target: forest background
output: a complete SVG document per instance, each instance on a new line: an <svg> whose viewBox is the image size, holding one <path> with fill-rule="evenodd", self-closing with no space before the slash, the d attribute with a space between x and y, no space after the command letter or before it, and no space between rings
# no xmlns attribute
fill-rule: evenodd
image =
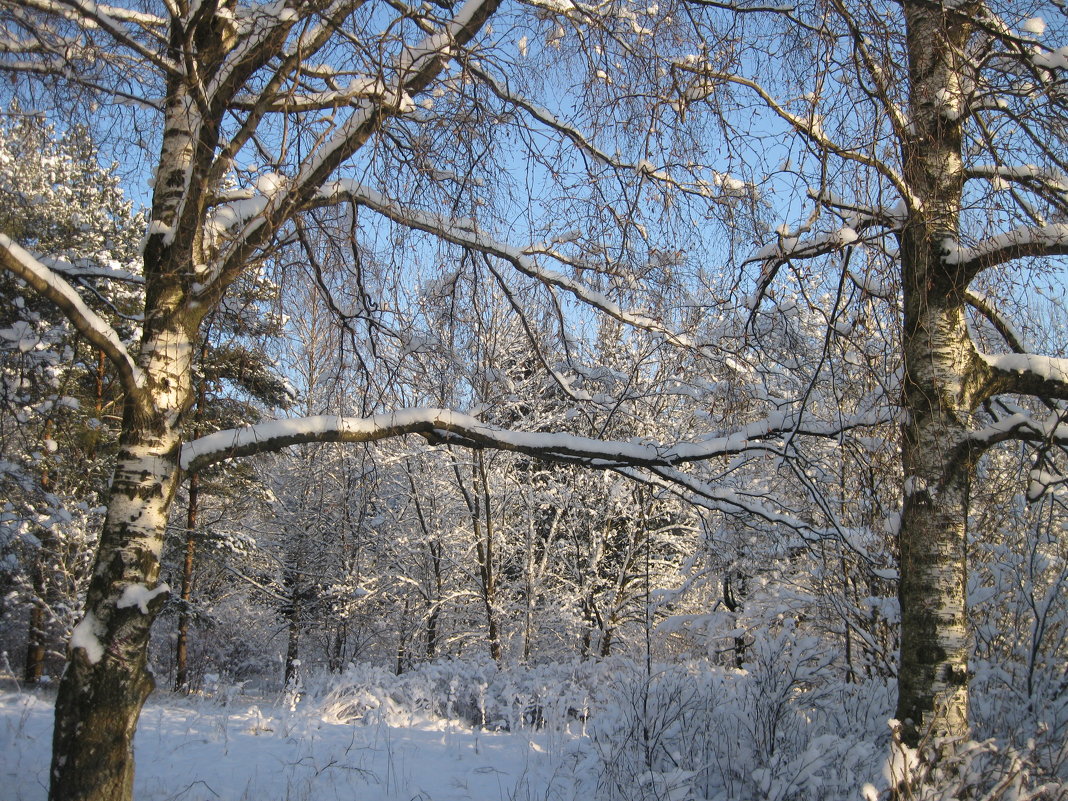
<svg viewBox="0 0 1068 801"><path fill-rule="evenodd" d="M488 669L623 658L646 688L628 742L639 772L683 771L688 792L736 797L772 781L786 796L839 780L846 795L865 774L806 769L814 744L845 754L859 741L904 754L886 784L916 775L916 792L957 792L954 776L987 783L974 793L1063 793L1068 762L1068 624L1062 466L1067 375L1063 264L1068 245L1065 7L952 3L759 5L710 2L573 4L233 3L89 5L77 0L1 3L6 106L0 151L3 399L0 423L2 649L29 683L60 675L51 795L57 798L129 797L133 778L132 735L154 673L181 692L229 681L298 687L316 673L369 662L402 674L439 659L468 660L469 678ZM691 722L691 752L652 742L649 715L679 720L669 693L650 708L654 678L681 672L722 693L716 714L750 723ZM708 735L719 727L750 733L735 743Z"/></svg>

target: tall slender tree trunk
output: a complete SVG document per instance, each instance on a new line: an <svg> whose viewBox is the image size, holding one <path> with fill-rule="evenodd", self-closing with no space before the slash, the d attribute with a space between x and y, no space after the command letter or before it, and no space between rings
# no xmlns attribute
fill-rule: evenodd
<svg viewBox="0 0 1068 801"><path fill-rule="evenodd" d="M601 630L601 639L599 649L599 654L602 658L606 658L610 656L613 639L614 626L607 626Z"/></svg>
<svg viewBox="0 0 1068 801"><path fill-rule="evenodd" d="M24 669L24 682L31 685L38 683L42 679L46 652L45 644L47 635L45 624L47 617L47 610L45 594L48 590L44 567L44 549L48 546L43 539L33 568L32 583L34 594L30 611L27 636L27 646Z"/></svg>
<svg viewBox="0 0 1068 801"><path fill-rule="evenodd" d="M499 633L495 609L496 601L496 580L494 569L493 538L494 534L490 498L484 461L481 452L475 452L471 469L473 486L470 491L463 479L457 461L453 461L453 470L457 483L471 517L479 575L479 590L485 613L490 654L495 661L499 662L502 656ZM481 506L485 509L484 537ZM478 487L481 480L481 493Z"/></svg>
<svg viewBox="0 0 1068 801"><path fill-rule="evenodd" d="M408 620L410 607L409 599L405 598L404 606L398 633L398 643L396 651L396 668L395 672L399 677L405 670L406 664L408 660L407 637L407 633L406 624Z"/></svg>
<svg viewBox="0 0 1068 801"><path fill-rule="evenodd" d="M432 541L427 545L431 556L432 574L432 583L434 594L431 604L431 608L427 621L427 641L426 654L429 659L433 659L437 654L439 634L438 630L443 587L442 578L442 552L440 543Z"/></svg>
<svg viewBox="0 0 1068 801"><path fill-rule="evenodd" d="M199 509L199 493L200 483L198 473L194 472L188 476L188 500L185 536L185 547L182 576L181 599L182 603L178 621L175 660L176 665L175 692L188 691L188 641L191 618L191 609ZM202 376L198 385L194 416L195 420L193 434L194 438L200 435L200 424L203 418L206 395L206 378ZM206 344L200 350L201 365L205 360Z"/></svg>
<svg viewBox="0 0 1068 801"><path fill-rule="evenodd" d="M742 605L736 596L730 570L724 573L722 585L722 596L725 608L733 614L739 613ZM735 667L739 670L743 668L745 659L746 645L744 636L735 636L733 640L734 644L734 659ZM736 619L733 624L737 627Z"/></svg>
<svg viewBox="0 0 1068 801"><path fill-rule="evenodd" d="M487 624L487 632L490 654L494 661L499 662L502 656L498 629L495 611L496 597L496 583L493 567L492 528L487 524L485 542L482 538L479 524L476 518L475 523L476 551L479 565L481 584L481 593Z"/></svg>
<svg viewBox="0 0 1068 801"><path fill-rule="evenodd" d="M297 682L300 663L299 657L302 605L301 564L297 565L286 572L285 583L289 595L286 609L287 629L287 646L284 669L284 686L288 688L294 686Z"/></svg>
<svg viewBox="0 0 1068 801"><path fill-rule="evenodd" d="M196 545L196 528L198 523L199 499L199 475L193 472L188 478L188 503L186 520L185 549L183 565L181 595L182 606L178 621L175 659L176 663L175 692L183 692L189 690L188 675L188 640L191 617L190 610L191 605Z"/></svg>
<svg viewBox="0 0 1068 801"><path fill-rule="evenodd" d="M914 747L925 737L962 737L968 733L968 641L966 596L968 484L973 464L967 449L968 417L979 397L973 351L963 311L969 277L945 258L946 242L957 242L964 175L961 152L964 85L968 67L963 51L972 29L964 14L940 6L909 0L904 4L909 52L911 128L903 144L904 175L913 195L901 240L904 304L903 348L905 421L902 442L904 497L899 540L901 624L898 714L905 743Z"/></svg>
<svg viewBox="0 0 1068 801"><path fill-rule="evenodd" d="M525 665L529 661L532 649L534 604L535 603L534 590L534 521L529 521L526 529L524 561L524 616L522 661Z"/></svg>
<svg viewBox="0 0 1068 801"><path fill-rule="evenodd" d="M496 612L497 594L497 586L494 562L494 530L491 501L484 458L481 451L475 451L475 467L477 468L476 491L480 480L482 491L482 504L485 515L485 541L478 537L478 500L475 501L475 522L478 554L482 578L483 599L486 613L490 653L495 662L501 662L502 655L499 629Z"/></svg>
<svg viewBox="0 0 1068 801"><path fill-rule="evenodd" d="M289 615L287 645L284 672L284 686L288 688L295 686L298 679L298 672L300 664L299 655L300 632L299 613L299 604L295 603Z"/></svg>
<svg viewBox="0 0 1068 801"><path fill-rule="evenodd" d="M145 375L144 393L125 399L123 429L95 566L87 593L84 617L76 627L69 648L69 662L58 689L49 795L51 801L126 801L132 798L134 730L144 702L154 685L147 663L149 629L169 590L158 582L159 562L169 510L178 484L179 428L182 416L192 400L189 329L178 314L162 314L147 322L139 363ZM151 290L166 299L166 288L155 286Z"/></svg>
<svg viewBox="0 0 1068 801"><path fill-rule="evenodd" d="M345 661L345 648L347 640L347 624L344 620L340 620L334 628L328 661L328 668L331 673L340 673L344 667Z"/></svg>

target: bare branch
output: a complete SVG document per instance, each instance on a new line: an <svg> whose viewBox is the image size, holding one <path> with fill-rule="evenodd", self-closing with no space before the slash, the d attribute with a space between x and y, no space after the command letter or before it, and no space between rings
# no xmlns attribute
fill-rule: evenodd
<svg viewBox="0 0 1068 801"><path fill-rule="evenodd" d="M787 123L799 134L807 140L820 148L841 158L873 169L890 182L911 207L915 205L916 201L913 191L906 181L889 163L864 153L843 147L829 138L816 118L805 118L791 112L775 99L766 88L754 80L734 74L702 70L684 62L676 62L675 66L681 70L690 72L710 80L717 80L746 87L754 92L771 112Z"/></svg>
<svg viewBox="0 0 1068 801"><path fill-rule="evenodd" d="M448 242L503 259L520 272L547 285L564 290L577 299L628 325L662 335L675 345L689 349L710 348L710 343L701 342L684 332L673 330L661 321L642 312L625 309L605 295L562 273L540 266L531 257L531 252L547 255L567 265L580 266L559 251L537 248L524 251L495 239L487 233L480 230L473 220L452 218L402 206L374 190L354 181L344 180L325 186L317 199L317 205L327 205L346 201L369 208L403 225L433 234Z"/></svg>
<svg viewBox="0 0 1068 801"><path fill-rule="evenodd" d="M296 177L266 202L259 213L248 219L232 239L232 245L215 277L202 295L204 300L214 301L244 269L251 254L292 216L308 207L335 170L366 143L385 115L407 113L415 108L411 96L424 90L441 72L456 50L472 40L498 7L500 0L467 0L443 29L427 36L416 45L404 47L390 69L382 72L396 75L396 82L388 91L385 99L364 99L356 103L349 117L302 162Z"/></svg>
<svg viewBox="0 0 1068 801"><path fill-rule="evenodd" d="M998 311L987 299L981 296L974 291L970 290L965 295L968 304L986 318L1004 340L1015 353L1025 353L1029 350L1025 345L1023 337Z"/></svg>
<svg viewBox="0 0 1068 801"><path fill-rule="evenodd" d="M123 23L110 15L112 7L99 5L81 0L21 0L23 5L38 11L72 21L85 30L97 28L104 31L120 45L131 50L145 63L154 65L167 74L177 77L181 75L180 67L172 61L160 55L155 49L148 47L137 40ZM136 17L124 18L141 26L147 20ZM156 27L156 18L149 17L152 21L150 28Z"/></svg>

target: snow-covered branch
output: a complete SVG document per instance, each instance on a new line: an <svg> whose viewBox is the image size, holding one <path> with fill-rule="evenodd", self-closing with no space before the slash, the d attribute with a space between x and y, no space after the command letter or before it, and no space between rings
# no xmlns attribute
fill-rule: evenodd
<svg viewBox="0 0 1068 801"><path fill-rule="evenodd" d="M740 454L754 448L767 449L756 443L790 432L816 436L836 436L848 428L886 423L886 416L871 412L830 427L817 424L798 429L799 420L788 412L776 412L726 435L711 436L686 442L667 444L644 441L607 441L569 434L514 431L486 423L469 414L444 409L416 408L384 413L365 418L334 416L319 416L270 421L247 427L216 432L186 443L182 449L180 466L187 471L198 471L223 460L260 453L273 452L294 445L316 442L371 442L416 433L434 442L448 442L474 448L491 448L527 454L553 461L576 462L602 469L623 467L664 467Z"/></svg>
<svg viewBox="0 0 1068 801"><path fill-rule="evenodd" d="M1032 188L1043 189L1068 198L1068 175L1054 168L1041 167L1033 164L1019 165L980 164L970 166L965 173L969 179L985 179L996 186L1008 182L1017 183Z"/></svg>
<svg viewBox="0 0 1068 801"><path fill-rule="evenodd" d="M1002 442L1019 440L1033 442L1053 442L1068 446L1068 429L1059 413L1044 419L1038 419L1028 412L1021 411L998 419L989 425L970 433L967 442L968 447L972 449L986 449Z"/></svg>
<svg viewBox="0 0 1068 801"><path fill-rule="evenodd" d="M132 394L138 393L144 384L143 374L128 352L114 329L104 320L85 304L81 297L65 280L4 234L0 234L0 267L24 281L33 289L56 306L68 319L77 331L96 347L103 351L116 368L126 391Z"/></svg>
<svg viewBox="0 0 1068 801"><path fill-rule="evenodd" d="M388 87L385 98L365 95L352 103L353 108L348 117L320 142L300 165L294 177L266 198L261 211L249 218L231 236L231 246L223 264L203 295L203 299L213 301L245 268L253 251L272 235L285 221L306 208L322 193L322 187L342 164L363 146L384 115L409 113L415 107L411 96L424 90L440 73L458 48L472 40L498 7L500 0L467 0L442 29L426 35L418 44L404 48L398 57L381 74L389 76L382 86ZM270 109L270 98L262 95L247 134L252 137L259 118Z"/></svg>
<svg viewBox="0 0 1068 801"><path fill-rule="evenodd" d="M945 263L953 265L960 265L968 276L974 276L986 269L1020 258L1062 256L1068 255L1068 222L1037 227L1020 227L989 238L972 247L960 247L958 243L948 239L943 244Z"/></svg>
<svg viewBox="0 0 1068 801"><path fill-rule="evenodd" d="M239 94L234 101L234 108L244 108L246 115L239 127L222 147L208 175L208 184L214 187L224 183L224 178L232 168L237 154L253 139L263 118L274 108L278 96L285 93L282 87L296 72L312 70L308 60L314 58L331 39L334 31L338 29L352 9L352 4L338 2L324 16L319 24L303 32L296 40L296 47L283 55L279 65L267 79L252 99Z"/></svg>
<svg viewBox="0 0 1068 801"><path fill-rule="evenodd" d="M470 415L449 410L431 408L401 410L363 418L324 416L272 421L244 428L216 432L185 444L181 456L182 469L196 471L224 459L278 450L293 445L314 442L369 442L410 434L420 434L434 441L458 438L471 447L491 447L555 459L591 462L601 466L664 464L701 458L698 452L713 451L723 454L736 449L745 439L740 438L732 443L725 438L712 443L678 445L670 447L632 443L609 442L572 435L509 431L481 421Z"/></svg>
<svg viewBox="0 0 1068 801"><path fill-rule="evenodd" d="M389 108L379 100L366 100L357 106L353 113L315 152L302 166L294 182L295 192L320 185L339 163L361 145L369 129L382 113L407 111L414 108L410 95L423 90L441 71L456 47L470 40L497 8L500 0L467 0L442 31L428 35L417 45L405 48L390 71L398 75L397 87L390 93Z"/></svg>
<svg viewBox="0 0 1068 801"><path fill-rule="evenodd" d="M1017 354L978 354L980 359L987 365L997 392L1029 395L1046 399L1068 400L1068 359L1056 358L1026 353Z"/></svg>
<svg viewBox="0 0 1068 801"><path fill-rule="evenodd" d="M159 18L153 15L123 11L110 6L96 4L90 0L21 0L24 6L74 23L83 31L87 32L96 29L104 31L119 45L130 49L143 63L152 64L165 73L175 76L181 75L179 65L159 54L158 49L144 44L137 39L126 23L134 24L137 30L153 30L153 39L158 39ZM112 16L115 11L122 11L118 16Z"/></svg>

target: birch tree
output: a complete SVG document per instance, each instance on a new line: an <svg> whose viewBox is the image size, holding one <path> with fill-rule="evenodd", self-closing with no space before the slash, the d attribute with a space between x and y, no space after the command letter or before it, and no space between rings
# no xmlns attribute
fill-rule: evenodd
<svg viewBox="0 0 1068 801"><path fill-rule="evenodd" d="M754 323L782 308L784 302L808 303L826 317L828 343L884 319L901 321L900 343L882 367L888 381L900 370L902 508L890 521L898 536L902 625L897 714L905 743L915 747L923 738L964 737L968 732L967 541L988 533L969 530L969 494L977 465L990 448L1012 439L1033 445L1035 498L1059 476L1068 370L1060 342L1045 352L1033 349L1026 332L1033 312L1027 296L1060 282L1068 249L1068 182L1064 125L1067 22L1062 5L1052 4L929 3L908 1L891 7L842 2L777 9L729 9L744 42L732 71L705 57L676 65L691 91L679 102L756 103L769 137L782 137L767 179L809 202L773 230L770 225L748 261L758 292L750 299ZM754 147L752 113L733 117L738 142Z"/></svg>

